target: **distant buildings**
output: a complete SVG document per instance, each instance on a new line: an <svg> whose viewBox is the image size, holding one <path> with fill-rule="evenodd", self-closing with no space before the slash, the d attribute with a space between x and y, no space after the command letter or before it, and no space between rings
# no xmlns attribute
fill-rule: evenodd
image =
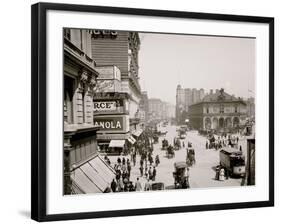
<svg viewBox="0 0 281 224"><path fill-rule="evenodd" d="M142 120L143 118L145 125L148 121L149 117L149 108L148 95L146 91L143 91L141 95L140 106L140 111L142 111L143 115Z"/></svg>
<svg viewBox="0 0 281 224"><path fill-rule="evenodd" d="M149 116L149 120L157 120L170 119L174 117L175 115L175 108L172 104L165 102L164 102L157 98L150 98L152 99L148 99Z"/></svg>
<svg viewBox="0 0 281 224"><path fill-rule="evenodd" d="M223 88L214 92L212 90L203 98L201 102L196 103L189 106L188 114L190 125L194 128L200 130L209 130L224 131L228 131L232 129L238 129L240 124L244 122L247 116L247 103L240 98L241 97L236 97L225 92Z"/></svg>
<svg viewBox="0 0 281 224"><path fill-rule="evenodd" d="M255 98L251 97L249 98L248 98L246 102L247 106L247 111L248 117L253 118L255 118Z"/></svg>
<svg viewBox="0 0 281 224"><path fill-rule="evenodd" d="M192 88L194 89L188 88L182 88L181 85L178 85L176 91L176 119L177 123L184 123L188 113L189 107L191 105L200 102L204 97L205 96L204 89L198 89Z"/></svg>

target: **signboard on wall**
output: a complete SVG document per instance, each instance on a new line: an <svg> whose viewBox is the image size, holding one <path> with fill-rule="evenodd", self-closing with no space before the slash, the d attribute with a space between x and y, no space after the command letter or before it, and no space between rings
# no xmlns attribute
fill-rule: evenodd
<svg viewBox="0 0 281 224"><path fill-rule="evenodd" d="M121 82L118 80L97 80L97 86L95 90L97 92L120 92L121 90Z"/></svg>
<svg viewBox="0 0 281 224"><path fill-rule="evenodd" d="M115 111L117 109L116 105L116 101L97 101L99 102L95 102L93 103L94 107L94 112L107 111Z"/></svg>
<svg viewBox="0 0 281 224"><path fill-rule="evenodd" d="M121 78L121 73L118 67L114 66L110 66L110 65L108 66L99 66L95 68L99 73L98 81L99 80L103 79L114 80L119 80L120 82Z"/></svg>
<svg viewBox="0 0 281 224"><path fill-rule="evenodd" d="M116 116L110 115L112 116L95 116L94 119L94 125L100 127L100 129L98 132L110 131L111 132L127 132L128 127L127 123L129 123L128 118L129 120L128 115L114 115Z"/></svg>
<svg viewBox="0 0 281 224"><path fill-rule="evenodd" d="M117 100L111 98L111 99L106 99L94 100L93 105L93 110L95 114L108 114L108 112L114 114L121 113L119 112L124 112L124 104L123 100L115 99Z"/></svg>

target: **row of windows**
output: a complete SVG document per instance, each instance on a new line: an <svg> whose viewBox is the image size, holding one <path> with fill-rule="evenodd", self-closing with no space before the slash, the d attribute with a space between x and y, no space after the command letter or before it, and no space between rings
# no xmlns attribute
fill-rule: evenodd
<svg viewBox="0 0 281 224"><path fill-rule="evenodd" d="M75 89L75 80L67 76L64 76L64 121L68 123L69 124L73 124L74 122L74 116L73 101ZM81 93L82 97L82 121L78 123L86 123L86 104L85 106L86 96L85 91L84 91ZM82 88L83 90L85 89L83 88Z"/></svg>
<svg viewBox="0 0 281 224"><path fill-rule="evenodd" d="M225 110L224 105L220 105L219 112L220 113L225 113ZM238 106L235 106L234 109L234 113L238 113ZM206 108L206 113L210 113L209 107Z"/></svg>
<svg viewBox="0 0 281 224"><path fill-rule="evenodd" d="M72 29L64 28L63 30L63 34L66 39L67 39L74 45L79 49L84 52L87 56L91 58L91 35L89 31L87 30Z"/></svg>

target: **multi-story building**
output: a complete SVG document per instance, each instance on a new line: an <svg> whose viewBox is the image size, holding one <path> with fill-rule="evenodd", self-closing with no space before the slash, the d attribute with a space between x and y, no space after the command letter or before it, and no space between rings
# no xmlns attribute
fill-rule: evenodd
<svg viewBox="0 0 281 224"><path fill-rule="evenodd" d="M114 172L99 156L97 149L96 133L99 128L93 125L93 98L95 91L96 81L99 74L95 66L91 50L91 34L88 30L72 29L64 29L64 194L89 193L104 192L114 176ZM97 183L97 181L85 175L86 170L93 173L97 177L102 175L102 171L109 172L103 182ZM99 169L99 174L95 168Z"/></svg>
<svg viewBox="0 0 281 224"><path fill-rule="evenodd" d="M181 85L178 85L176 91L176 119L178 123L184 123L187 118L188 118L188 114L189 106L196 103L200 102L204 97L204 89L198 89L192 88L194 89L186 88L182 88Z"/></svg>
<svg viewBox="0 0 281 224"><path fill-rule="evenodd" d="M160 99L156 98L152 98L148 99L148 106L149 110L150 120L158 120L162 119L162 101Z"/></svg>
<svg viewBox="0 0 281 224"><path fill-rule="evenodd" d="M175 118L175 105L168 103L167 104L167 118L170 119Z"/></svg>
<svg viewBox="0 0 281 224"><path fill-rule="evenodd" d="M233 95L229 95L228 93L224 92L224 88L220 90L217 90L214 94L211 90L210 94L206 95L201 102L193 104L189 107L189 117L190 125L194 128L200 130L210 130L225 131L233 129L238 129L241 122L246 120L247 114L247 107L246 102L243 101L242 98L238 98Z"/></svg>
<svg viewBox="0 0 281 224"><path fill-rule="evenodd" d="M247 102L247 107L248 117L251 118L255 118L255 98L251 97L247 99L246 104Z"/></svg>
<svg viewBox="0 0 281 224"><path fill-rule="evenodd" d="M172 104L159 100L161 99L155 98L150 98L152 99L148 99L149 116L149 120L161 120L173 118L175 113L175 108Z"/></svg>
<svg viewBox="0 0 281 224"><path fill-rule="evenodd" d="M108 65L106 66L97 66L96 68L99 73L97 80L93 102L94 120L94 125L99 127L99 130L97 132L97 140L100 150L108 152L113 153L119 152L120 148L127 147L126 142L127 139L131 139L130 137L129 122L129 100L130 96L128 94L121 91L122 88L121 83L121 73L119 69L115 66Z"/></svg>
<svg viewBox="0 0 281 224"><path fill-rule="evenodd" d="M148 95L146 91L143 91L141 95L140 106L140 111L142 111L143 115L144 123L146 124L148 122L149 116L148 118L149 112L149 108Z"/></svg>
<svg viewBox="0 0 281 224"><path fill-rule="evenodd" d="M92 35L92 53L93 57L96 62L97 66L116 66L120 69L121 75L121 92L126 93L128 97L129 126L131 133L136 133L139 135L141 132L140 128L144 125L141 122L141 114L140 110L139 105L141 98L141 90L139 82L138 65L138 53L140 46L140 41L139 36L137 32L133 32L100 30L93 30Z"/></svg>

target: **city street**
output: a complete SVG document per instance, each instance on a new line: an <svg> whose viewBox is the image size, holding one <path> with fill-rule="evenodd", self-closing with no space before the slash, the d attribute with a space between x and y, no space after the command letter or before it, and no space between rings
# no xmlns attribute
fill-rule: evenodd
<svg viewBox="0 0 281 224"><path fill-rule="evenodd" d="M215 180L215 168L219 163L219 150L211 149L206 150L205 148L206 138L199 135L197 131L187 131L187 137L183 140L181 140L181 144L184 141L186 147L188 141L192 143L192 147L194 148L195 152L196 164L190 167L190 179L189 177L190 184L190 188L202 188L215 187L236 186L240 186L242 179L240 178L230 178L224 181ZM178 126L169 126L165 127L160 127L159 130L163 132L167 131L167 135L159 137L159 143L154 144L153 159L158 154L160 158L160 164L156 167L157 173L155 182L163 182L166 189L174 189L174 180L173 176L174 168L174 163L177 162L186 160L186 155L187 153L185 147L175 152L175 158L166 158L166 150L161 150L162 141L164 138L168 140L169 144L173 144L173 140L176 135L177 137L177 131ZM140 173L139 169L140 165L140 157L141 156L137 155L137 161L136 166L132 166L131 175L131 181L135 182L138 176L143 186L146 181L145 177L140 177ZM239 146L241 143L243 151L246 150L245 139L241 139ZM119 156L109 156L112 163L116 163L117 157ZM127 159L131 156L126 156ZM153 163L152 167L155 165Z"/></svg>
<svg viewBox="0 0 281 224"><path fill-rule="evenodd" d="M64 28L64 96L63 109L64 131L64 194L73 194L143 190L148 177L153 183L146 184L146 190L161 190L178 188L202 188L250 185L255 185L255 140L249 142L248 152L251 158L246 160L247 140L245 136L255 136L255 65L254 60L248 62L246 68L234 74L229 73L231 66L219 71L215 69L208 80L208 85L197 80L206 80L206 71L199 69L211 67L209 57L200 57L195 60L206 66L186 66L186 55L191 47L197 47L196 52L208 55L214 60L222 41L226 43L221 52L225 52L227 45L230 53L243 43L242 53L248 59L254 59L255 47L254 40L230 38L194 36L146 33L129 31L75 29ZM221 62L227 59L229 63L242 64L245 60L232 54L224 55L217 57L218 68L222 69ZM187 74L198 74L178 79L170 75L169 69L175 70L180 65ZM158 50L171 45L176 54L164 54ZM233 174L247 177L247 179L228 177ZM234 152L230 150L219 151L224 147L235 147ZM162 61L167 63L167 68L155 62ZM190 61L194 61L194 55L190 54ZM218 136L214 133L224 133L224 136ZM152 139L159 141L152 145ZM247 76L246 82L240 82ZM244 158L241 154L238 150L244 152ZM104 160L101 164L100 155ZM207 48L201 46L204 42ZM160 57L154 57L155 52ZM177 53L184 52L184 56Z"/></svg>

